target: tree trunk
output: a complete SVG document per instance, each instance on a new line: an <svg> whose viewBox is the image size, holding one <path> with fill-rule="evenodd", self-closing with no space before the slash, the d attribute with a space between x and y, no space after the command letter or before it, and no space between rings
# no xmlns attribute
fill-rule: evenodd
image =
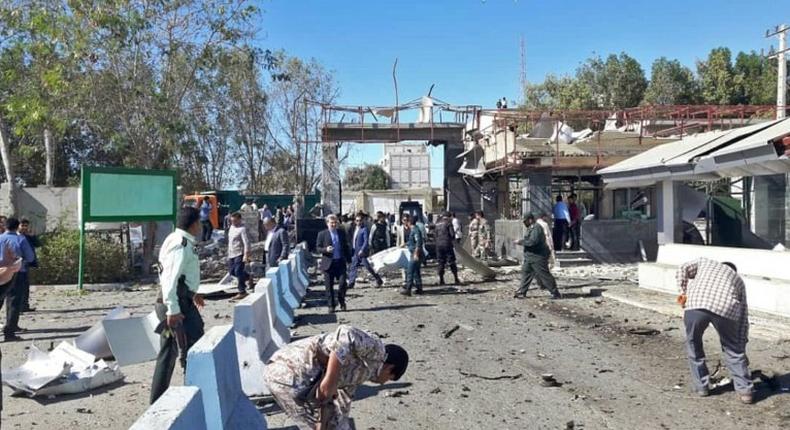
<svg viewBox="0 0 790 430"><path fill-rule="evenodd" d="M14 170L10 143L5 132L5 125L2 117L0 117L0 156L2 160L6 181L9 188L8 194L9 202L9 213L5 215L13 215L17 213L14 182L15 175Z"/></svg>
<svg viewBox="0 0 790 430"><path fill-rule="evenodd" d="M55 154L55 147L52 136L51 130L48 127L44 129L44 142L46 159L45 170L45 185L50 186L54 186Z"/></svg>

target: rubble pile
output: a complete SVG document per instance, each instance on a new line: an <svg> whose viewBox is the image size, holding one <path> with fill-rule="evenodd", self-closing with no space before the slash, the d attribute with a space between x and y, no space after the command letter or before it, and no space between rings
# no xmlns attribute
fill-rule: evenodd
<svg viewBox="0 0 790 430"><path fill-rule="evenodd" d="M227 257L227 242L224 238L212 240L212 242L204 245L198 245L198 256L200 260L201 276L201 280L213 280L220 279L228 272ZM256 242L251 245L251 258L253 262L261 262L263 257L264 242ZM254 272L252 276L257 276Z"/></svg>

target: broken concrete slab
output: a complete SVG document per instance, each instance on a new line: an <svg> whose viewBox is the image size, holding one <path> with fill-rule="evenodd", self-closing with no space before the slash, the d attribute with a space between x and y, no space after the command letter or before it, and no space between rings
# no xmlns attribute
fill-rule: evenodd
<svg viewBox="0 0 790 430"><path fill-rule="evenodd" d="M381 274L406 268L409 261L409 252L404 248L391 248L372 255L368 259L375 272Z"/></svg>
<svg viewBox="0 0 790 430"><path fill-rule="evenodd" d="M213 327L189 350L186 371L186 384L200 387L205 412L206 429L267 429L265 418L257 411L255 406L242 392L234 333L231 325Z"/></svg>
<svg viewBox="0 0 790 430"><path fill-rule="evenodd" d="M103 326L102 321L107 320L129 318L131 315L120 305L113 309L100 321L95 324L89 329L75 339L74 344L81 350L94 355L98 358L109 358L113 356Z"/></svg>
<svg viewBox="0 0 790 430"><path fill-rule="evenodd" d="M160 348L160 336L154 332L159 322L155 311L145 316L101 321L103 325L113 355L120 366L125 366L155 360Z"/></svg>
<svg viewBox="0 0 790 430"><path fill-rule="evenodd" d="M200 389L192 386L171 386L159 399L146 410L130 428L130 430L206 430L205 414Z"/></svg>
<svg viewBox="0 0 790 430"><path fill-rule="evenodd" d="M3 372L3 382L18 392L25 392L32 396L70 394L83 392L124 379L117 364L110 366L102 360L95 362L95 356L80 350L68 342L61 342L57 347L48 353L43 352L33 345L27 362L18 368Z"/></svg>
<svg viewBox="0 0 790 430"><path fill-rule="evenodd" d="M233 285L234 279L230 274L225 274L223 278L219 282L215 284L201 284L198 289L198 294L201 294L205 296L216 294L232 292L235 290L235 286Z"/></svg>

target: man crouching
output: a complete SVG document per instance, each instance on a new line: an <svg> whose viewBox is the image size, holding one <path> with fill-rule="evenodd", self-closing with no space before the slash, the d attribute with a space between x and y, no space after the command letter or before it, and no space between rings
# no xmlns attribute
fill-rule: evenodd
<svg viewBox="0 0 790 430"><path fill-rule="evenodd" d="M342 430L351 428L349 418L351 399L357 387L367 380L383 384L392 380L398 381L405 372L408 365L408 353L398 345L390 344L385 345L380 339L361 330L347 325L341 325L333 332L314 336L288 344L273 355L267 365L264 377L271 392L278 404L300 429Z"/></svg>

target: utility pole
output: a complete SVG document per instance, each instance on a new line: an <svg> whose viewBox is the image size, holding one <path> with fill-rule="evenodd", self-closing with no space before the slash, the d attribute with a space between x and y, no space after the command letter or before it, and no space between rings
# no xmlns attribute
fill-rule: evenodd
<svg viewBox="0 0 790 430"><path fill-rule="evenodd" d="M788 50L786 44L786 33L790 28L783 23L775 28L772 33L770 29L766 31L766 38L776 36L779 38L779 50L774 52L772 47L769 53L769 58L776 58L778 65L777 90L777 102L776 119L783 119L786 115L786 95L787 77L786 56L785 54Z"/></svg>

